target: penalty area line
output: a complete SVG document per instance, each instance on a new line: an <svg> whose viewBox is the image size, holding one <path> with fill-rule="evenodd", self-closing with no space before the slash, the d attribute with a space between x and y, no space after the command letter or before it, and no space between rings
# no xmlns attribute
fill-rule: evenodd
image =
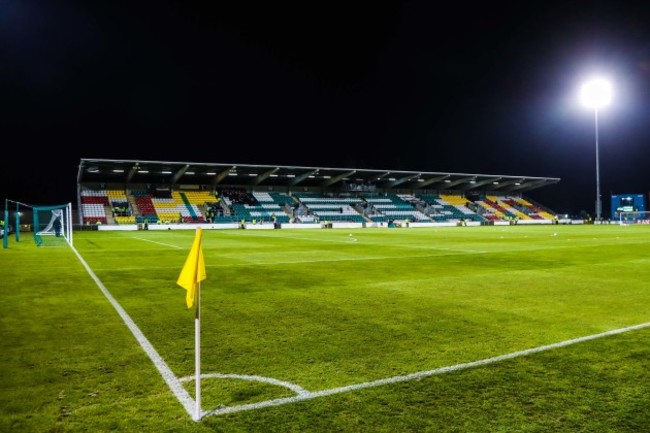
<svg viewBox="0 0 650 433"><path fill-rule="evenodd" d="M258 409L309 400L322 397L390 384L415 380L426 377L478 367L516 358L547 351L597 339L650 327L650 322L640 324L595 334L519 351L471 362L463 363L450 366L382 379L314 392L306 391L296 396L265 401L261 402L228 407L222 407L218 409L204 412L203 417L228 414L244 411Z"/></svg>
<svg viewBox="0 0 650 433"><path fill-rule="evenodd" d="M155 244L170 247L176 249L183 249L183 247L171 244L160 242L144 238L138 237L133 237L133 239L139 240L152 243Z"/></svg>

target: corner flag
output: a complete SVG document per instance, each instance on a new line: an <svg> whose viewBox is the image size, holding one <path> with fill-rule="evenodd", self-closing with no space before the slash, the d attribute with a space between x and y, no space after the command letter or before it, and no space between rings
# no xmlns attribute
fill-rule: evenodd
<svg viewBox="0 0 650 433"><path fill-rule="evenodd" d="M202 230L199 226L196 231L196 236L188 256L176 283L187 290L186 301L187 307L190 308L194 305L196 299L197 289L200 282L206 279L206 275L205 266L202 248Z"/></svg>
<svg viewBox="0 0 650 433"><path fill-rule="evenodd" d="M186 302L188 309L196 304L195 315L195 410L193 417L194 421L199 421L202 415L201 408L201 390L200 347L200 282L206 279L206 273L203 253L202 248L202 230L199 226L196 230L195 238L188 256L176 283L187 290L186 298Z"/></svg>

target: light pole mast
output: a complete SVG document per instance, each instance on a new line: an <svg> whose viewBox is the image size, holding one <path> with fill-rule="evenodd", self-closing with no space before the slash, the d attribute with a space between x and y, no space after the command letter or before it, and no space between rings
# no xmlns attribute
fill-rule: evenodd
<svg viewBox="0 0 650 433"><path fill-rule="evenodd" d="M594 108L595 120L595 136L596 158L596 207L595 211L596 217L596 222L601 220L602 205L600 189L600 184L599 161L599 145L598 122L598 108Z"/></svg>
<svg viewBox="0 0 650 433"><path fill-rule="evenodd" d="M601 78L597 78L589 81L584 84L581 89L581 96L582 102L585 106L594 110L595 128L596 169L596 184L595 221L601 221L602 203L600 189L599 148L598 113L598 109L607 105L611 100L611 86L609 82Z"/></svg>

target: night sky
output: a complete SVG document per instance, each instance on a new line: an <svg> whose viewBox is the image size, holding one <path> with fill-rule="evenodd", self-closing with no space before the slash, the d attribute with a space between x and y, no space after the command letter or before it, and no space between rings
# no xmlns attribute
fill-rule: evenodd
<svg viewBox="0 0 650 433"><path fill-rule="evenodd" d="M595 114L578 103L580 83L595 73L609 77L614 87L614 103L599 112L600 176L605 216L609 211L609 194L649 193L650 183L650 6L621 6L622 2L445 2L425 1L229 2L0 0L0 83L2 155L0 197L36 204L76 203L76 175L80 158L96 158L335 167L557 177L561 183L529 192L529 196L562 213L593 212L596 186Z"/></svg>

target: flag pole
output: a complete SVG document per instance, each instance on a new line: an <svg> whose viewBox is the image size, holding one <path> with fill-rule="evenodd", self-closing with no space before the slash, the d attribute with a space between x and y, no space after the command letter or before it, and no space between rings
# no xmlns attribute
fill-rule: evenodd
<svg viewBox="0 0 650 433"><path fill-rule="evenodd" d="M178 278L177 283L187 291L186 296L186 304L188 308L195 307L195 384L196 388L195 397L195 408L193 419L198 422L201 418L201 395L200 382L201 378L200 355L200 293L201 281L206 279L205 265L202 248L202 229L197 226L195 238L184 265Z"/></svg>
<svg viewBox="0 0 650 433"><path fill-rule="evenodd" d="M198 421L201 419L201 385L200 349L200 287L201 285L199 281L197 289L197 302L195 316L195 395L196 399L195 404L195 420Z"/></svg>

